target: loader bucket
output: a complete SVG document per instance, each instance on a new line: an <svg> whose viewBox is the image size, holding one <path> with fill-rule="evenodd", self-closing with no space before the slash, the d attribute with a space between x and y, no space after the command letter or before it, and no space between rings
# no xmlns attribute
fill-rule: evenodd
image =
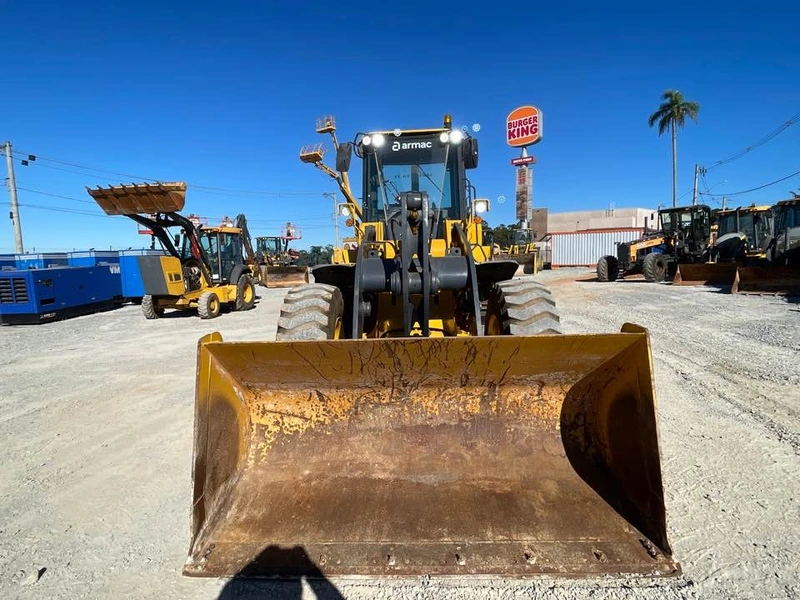
<svg viewBox="0 0 800 600"><path fill-rule="evenodd" d="M673 285L694 285L727 286L732 285L736 274L737 267L737 263L686 263L679 265L673 281Z"/></svg>
<svg viewBox="0 0 800 600"><path fill-rule="evenodd" d="M92 189L87 187L88 192L107 215L127 215L178 212L184 208L187 185L181 181L173 183L135 184Z"/></svg>
<svg viewBox="0 0 800 600"><path fill-rule="evenodd" d="M192 540L184 574L191 576L249 576L358 575L362 576L467 575L528 576L538 574L589 576L614 573L654 576L679 574L668 544L649 342L645 329L626 324L621 334L520 337L511 336L271 342L224 342L217 332L199 342L196 396Z"/></svg>
<svg viewBox="0 0 800 600"><path fill-rule="evenodd" d="M800 269L789 267L766 266L762 267L739 267L736 272L735 279L731 291L732 293L755 294L800 295Z"/></svg>
<svg viewBox="0 0 800 600"><path fill-rule="evenodd" d="M508 258L517 262L519 266L514 277L529 274L536 274L537 271L536 266L536 253L527 253L523 254L509 255Z"/></svg>
<svg viewBox="0 0 800 600"><path fill-rule="evenodd" d="M267 288L290 288L309 282L309 271L308 267L302 266L271 266L261 265L262 281Z"/></svg>

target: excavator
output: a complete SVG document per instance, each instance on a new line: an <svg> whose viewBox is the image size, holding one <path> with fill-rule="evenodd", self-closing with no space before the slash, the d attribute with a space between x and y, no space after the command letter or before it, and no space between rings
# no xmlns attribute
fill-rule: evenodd
<svg viewBox="0 0 800 600"><path fill-rule="evenodd" d="M733 285L738 266L756 266L765 262L765 252L771 238L772 228L772 206L749 206L717 211L715 217L716 232L706 254L707 262L686 263L679 265L673 283L675 285L709 285L728 286Z"/></svg>
<svg viewBox="0 0 800 600"><path fill-rule="evenodd" d="M313 267L313 281L286 291L274 340L227 341L216 331L199 339L196 382L191 539L183 574L196 577L319 576L531 576L542 574L571 577L611 575L672 576L681 571L668 542L650 342L646 329L626 322L618 333L563 334L554 294L534 278L515 278L516 262L493 259L483 240L481 212L469 190L468 172L478 166L478 142L445 117L441 126L421 129L381 129L357 134L351 142L335 142L336 169L326 166L318 148L301 152L301 159L333 176L346 199L353 242L330 264ZM354 154L361 162L361 191L354 194L347 177ZM335 137L335 122L328 116L316 130Z"/></svg>
<svg viewBox="0 0 800 600"><path fill-rule="evenodd" d="M800 198L796 198L780 201L771 208L774 220L772 234L757 263L738 267L732 287L732 293L763 294L800 295Z"/></svg>
<svg viewBox="0 0 800 600"><path fill-rule="evenodd" d="M201 226L178 212L184 208L187 185L183 182L147 183L91 188L87 188L88 193L108 215L125 215L149 231L160 243L165 252L164 256L150 255L137 257L145 294L140 305L146 319L157 319L163 316L166 309L193 310L203 319L210 319L218 316L225 305L239 311L252 309L256 301L255 283L259 281L260 274L256 264L244 215L239 214L235 222L225 222L217 227ZM171 236L170 230L179 232Z"/></svg>

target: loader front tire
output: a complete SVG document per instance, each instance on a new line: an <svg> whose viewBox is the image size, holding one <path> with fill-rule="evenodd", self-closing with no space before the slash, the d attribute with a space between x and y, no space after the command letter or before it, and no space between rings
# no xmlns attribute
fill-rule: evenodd
<svg viewBox="0 0 800 600"><path fill-rule="evenodd" d="M221 305L219 298L215 292L209 291L205 291L198 299L198 314L201 319L209 319L217 317L220 313Z"/></svg>
<svg viewBox="0 0 800 600"><path fill-rule="evenodd" d="M493 285L489 294L486 313L485 335L513 335L526 336L546 334L562 334L559 313L554 300L548 288L537 281L521 280L499 282Z"/></svg>
<svg viewBox="0 0 800 600"><path fill-rule="evenodd" d="M600 258L597 263L596 270L598 281L603 282L612 282L617 279L619 270L617 258L613 256L608 255Z"/></svg>
<svg viewBox="0 0 800 600"><path fill-rule="evenodd" d="M158 304L151 295L144 295L141 301L142 312L145 318L150 320L162 317L164 313L164 309L158 306Z"/></svg>
<svg viewBox="0 0 800 600"><path fill-rule="evenodd" d="M247 274L242 274L239 278L237 284L237 290L235 308L238 311L250 310L254 306L256 297L256 292L252 277Z"/></svg>
<svg viewBox="0 0 800 600"><path fill-rule="evenodd" d="M653 283L661 282L665 281L668 268L668 262L667 257L662 254L656 253L649 253L643 260L642 270L646 281Z"/></svg>
<svg viewBox="0 0 800 600"><path fill-rule="evenodd" d="M313 340L339 339L343 337L344 301L340 289L334 286L314 283L304 285L290 289L284 299L279 318L276 339L280 341Z"/></svg>

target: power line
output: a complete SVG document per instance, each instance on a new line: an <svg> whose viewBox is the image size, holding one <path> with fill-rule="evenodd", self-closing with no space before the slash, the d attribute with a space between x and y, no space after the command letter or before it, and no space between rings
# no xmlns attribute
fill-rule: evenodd
<svg viewBox="0 0 800 600"><path fill-rule="evenodd" d="M717 196L723 195L727 197L728 196L742 195L763 189L771 186L796 176L800 175L800 170L781 178L771 182L749 189L740 191L732 192L726 192L723 194L714 194ZM708 193L701 193L704 195L712 196L712 194Z"/></svg>
<svg viewBox="0 0 800 600"><path fill-rule="evenodd" d="M69 196L62 195L29 188L21 187L18 186L17 189L41 195L46 196L69 200L71 201L96 205L96 203L92 200L86 200Z"/></svg>
<svg viewBox="0 0 800 600"><path fill-rule="evenodd" d="M87 176L85 172L40 163L39 161L45 161L93 172L105 174L100 178L111 181L117 180L107 175L111 175L137 180L157 182L167 180L156 178L146 177L83 165L76 163L27 153L19 151L12 151L18 161L29 160L29 156L34 156L38 166L70 173ZM246 195L276 197L305 197L321 196L321 192L287 192L247 189L242 189L199 185L187 183L187 188L197 192L220 195Z"/></svg>
<svg viewBox="0 0 800 600"><path fill-rule="evenodd" d="M734 161L744 156L753 150L767 143L776 137L781 133L796 123L800 116L800 111L791 117L775 130L753 144L721 160L715 162L712 166L707 168L706 171L710 171L718 167Z"/></svg>
<svg viewBox="0 0 800 600"><path fill-rule="evenodd" d="M59 207L46 206L34 204L20 203L19 206L40 210L63 213L76 214L84 216L104 217L105 218L110 216L102 213L88 211L84 210Z"/></svg>

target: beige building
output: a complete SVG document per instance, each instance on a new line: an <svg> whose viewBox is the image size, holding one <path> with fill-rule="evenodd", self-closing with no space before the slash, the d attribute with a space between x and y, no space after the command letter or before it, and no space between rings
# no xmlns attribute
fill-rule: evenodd
<svg viewBox="0 0 800 600"><path fill-rule="evenodd" d="M619 208L615 209L608 209L554 213L548 211L547 220L547 233L570 232L590 230L643 228L646 220L647 228L657 228L657 210L644 208Z"/></svg>

